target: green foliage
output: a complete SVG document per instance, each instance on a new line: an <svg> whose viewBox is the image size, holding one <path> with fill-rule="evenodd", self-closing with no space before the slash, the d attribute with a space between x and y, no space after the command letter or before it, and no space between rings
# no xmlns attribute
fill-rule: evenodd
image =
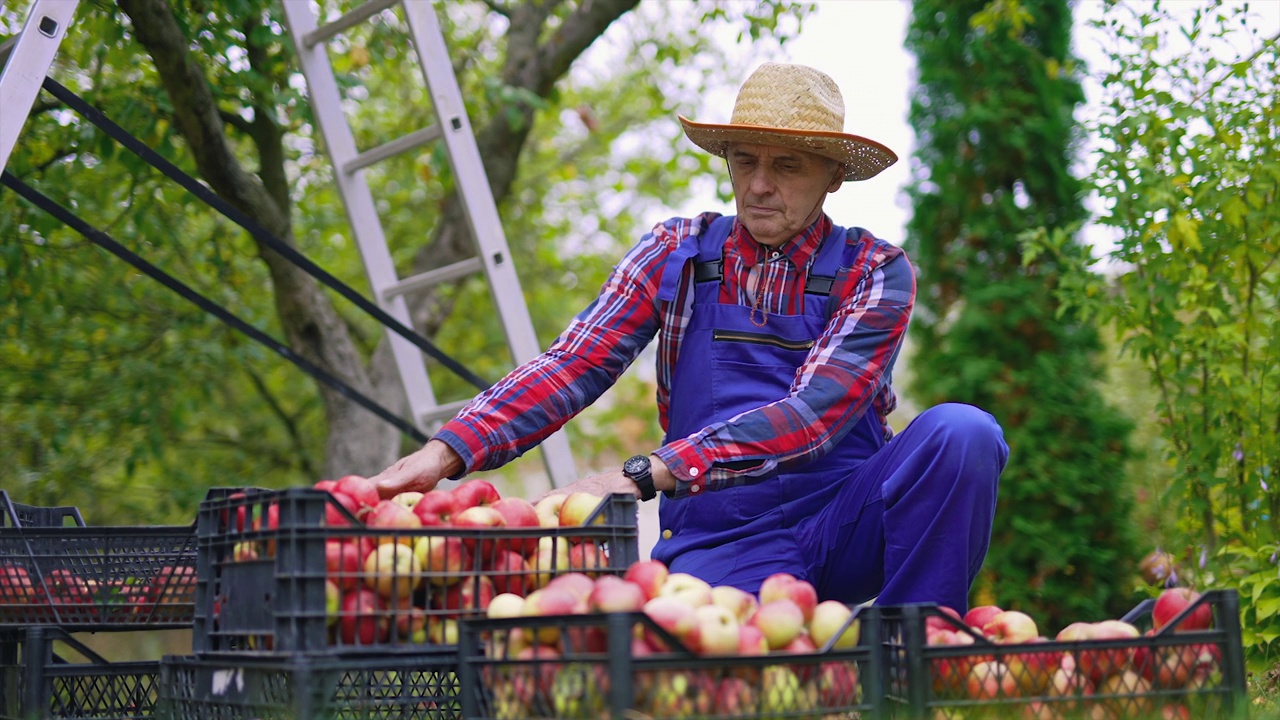
<svg viewBox="0 0 1280 720"><path fill-rule="evenodd" d="M1076 64L1069 52L1071 17L1066 0L983 1L915 0L907 44L918 57L919 82L912 96L911 119L919 137L918 166L910 192L914 207L906 246L918 269L919 301L913 325L912 400L920 407L950 400L975 404L991 412L1002 425L1012 454L1002 478L990 551L975 590L975 600L1034 610L1051 627L1077 620L1116 616L1131 607L1133 529L1128 517L1133 503L1122 475L1130 426L1099 394L1099 335L1078 314L1062 312L1054 293L1060 271L1051 260L1024 264L1017 237L1026 229L1041 226L1065 228L1082 219L1081 183L1068 172L1077 132L1072 112L1083 98Z"/></svg>
<svg viewBox="0 0 1280 720"><path fill-rule="evenodd" d="M1170 548L1184 559L1184 579L1196 584L1240 585L1244 602L1251 662L1275 661L1280 628L1274 548L1280 537L1280 488L1276 487L1275 468L1280 467L1280 283L1280 137L1276 99L1280 51L1276 38L1262 39L1250 27L1247 7L1212 4L1180 23L1159 5L1114 9L1100 25L1110 39L1104 112L1089 123L1099 142L1094 182L1104 208L1098 222L1112 230L1115 244L1099 258L1064 241L1059 233L1036 233L1028 239L1028 258L1052 257L1065 269L1061 290L1065 311L1085 314L1113 327L1123 350L1142 364L1158 400L1154 407L1171 468L1164 498L1171 510L1167 531ZM1163 60L1160 48L1185 48L1175 63Z"/></svg>
<svg viewBox="0 0 1280 720"><path fill-rule="evenodd" d="M330 444L323 400L313 381L291 364L226 327L7 192L0 192L0 455L0 484L25 503L93 506L90 521L188 521L207 487L237 485L288 486L317 480ZM499 6L513 12L542 3L438 3L473 127L519 120L522 106L536 110L511 188L497 188L504 228L543 345L594 295L615 258L648 227L688 199L690 179L707 167L704 154L679 141L676 112L691 113L705 88L746 73L718 38L734 30L761 39L751 63L768 57L794 32L807 9L786 1L749 7L706 3L674 16L660 3L643 3L612 25L560 81L540 95L502 81L513 40ZM43 94L8 168L157 265L276 338L285 338L271 275L250 238ZM367 286L276 2L262 0L174 0L196 63L211 86L239 162L281 193L300 251L367 295ZM61 46L54 76L189 173L196 173L188 147L172 126L173 106L127 20L114 3L81 3L67 40ZM348 118L363 149L418 130L431 122L427 93L397 12L390 10L331 44L328 52L346 96ZM402 271L430 239L452 178L441 150L428 147L367 170L394 256ZM430 332L442 349L493 380L512 366L487 289L477 278L442 292ZM331 295L368 358L384 334L378 324ZM443 370L432 370L440 401L463 398L475 390ZM621 442L607 421L581 424L593 452ZM22 1L0 7L0 36L17 33L28 9ZM580 2L557 3L549 28L561 25ZM285 136L276 155L268 136L276 130Z"/></svg>

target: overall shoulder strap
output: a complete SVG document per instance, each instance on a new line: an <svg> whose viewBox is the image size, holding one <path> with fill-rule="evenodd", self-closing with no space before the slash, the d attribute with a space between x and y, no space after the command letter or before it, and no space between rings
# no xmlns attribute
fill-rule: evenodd
<svg viewBox="0 0 1280 720"><path fill-rule="evenodd" d="M702 258L709 248L721 248L733 226L734 216L720 216L714 220L699 233L685 236L678 247L668 256L662 272L658 296L659 301L669 302L675 299L685 265L692 258ZM708 278L701 277L700 272L701 262L696 262L694 277L696 283Z"/></svg>

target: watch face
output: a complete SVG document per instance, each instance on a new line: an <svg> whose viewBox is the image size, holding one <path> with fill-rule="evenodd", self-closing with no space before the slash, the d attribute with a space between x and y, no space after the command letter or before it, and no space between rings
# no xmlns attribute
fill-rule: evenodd
<svg viewBox="0 0 1280 720"><path fill-rule="evenodd" d="M648 457L643 455L638 455L630 458L624 462L623 469L624 474L631 476L642 474L648 471L650 467L650 463Z"/></svg>

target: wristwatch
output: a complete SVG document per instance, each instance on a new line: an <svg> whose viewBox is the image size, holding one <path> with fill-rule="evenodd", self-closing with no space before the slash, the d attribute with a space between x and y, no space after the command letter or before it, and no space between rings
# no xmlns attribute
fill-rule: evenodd
<svg viewBox="0 0 1280 720"><path fill-rule="evenodd" d="M640 491L641 501L647 501L656 497L656 490L651 472L651 462L648 455L636 455L623 462L623 474L635 483Z"/></svg>

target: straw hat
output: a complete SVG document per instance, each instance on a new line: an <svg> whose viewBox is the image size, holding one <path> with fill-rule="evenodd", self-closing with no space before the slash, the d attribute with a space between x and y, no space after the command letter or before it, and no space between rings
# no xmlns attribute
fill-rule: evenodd
<svg viewBox="0 0 1280 720"><path fill-rule="evenodd" d="M691 141L714 155L725 157L728 145L734 142L780 146L807 151L833 159L845 166L845 181L867 180L896 162L898 156L885 146L872 140L844 132L844 103L837 84L826 74L804 65L771 63L760 66L740 88L729 124L698 123L678 116L685 133Z"/></svg>

